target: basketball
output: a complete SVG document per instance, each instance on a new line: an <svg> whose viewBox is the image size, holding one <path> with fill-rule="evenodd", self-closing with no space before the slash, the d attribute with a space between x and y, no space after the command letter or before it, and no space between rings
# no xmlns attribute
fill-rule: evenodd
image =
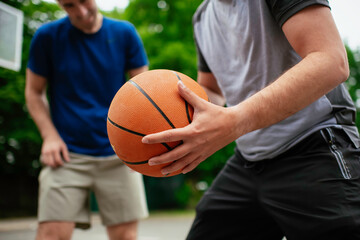
<svg viewBox="0 0 360 240"><path fill-rule="evenodd" d="M178 91L177 82L182 81L186 86L203 99L209 100L203 88L195 81L182 73L170 70L151 70L146 72L139 74L127 81L118 91L111 102L108 113L107 124L108 137L113 148L118 157L130 168L147 176L162 177L161 169L171 163L153 166L148 166L148 161L151 157L156 156L171 150L181 144L181 142L170 142L155 144L143 144L141 141L144 136L150 134L160 132L165 130L184 127L191 123L193 115L193 108L179 95ZM180 170L166 176L173 176L182 172Z"/></svg>

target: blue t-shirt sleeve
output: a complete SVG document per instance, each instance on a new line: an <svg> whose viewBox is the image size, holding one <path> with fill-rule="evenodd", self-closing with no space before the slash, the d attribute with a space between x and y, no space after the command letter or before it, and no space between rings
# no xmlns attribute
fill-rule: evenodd
<svg viewBox="0 0 360 240"><path fill-rule="evenodd" d="M137 32L134 26L130 24L129 27L129 31L127 32L129 41L127 41L126 55L127 59L125 69L128 70L138 68L143 66L148 65L148 61L146 53L142 42L140 37Z"/></svg>
<svg viewBox="0 0 360 240"><path fill-rule="evenodd" d="M50 58L49 58L47 49L49 46L48 44L50 40L50 36L46 34L46 32L44 28L39 28L38 30L33 37L31 42L30 49L29 58L27 66L30 70L37 74L47 78L49 75L50 67L49 69L50 63Z"/></svg>

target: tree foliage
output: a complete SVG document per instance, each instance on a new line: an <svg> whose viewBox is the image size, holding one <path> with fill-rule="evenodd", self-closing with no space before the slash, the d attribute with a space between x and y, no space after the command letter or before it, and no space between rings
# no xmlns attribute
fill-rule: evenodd
<svg viewBox="0 0 360 240"><path fill-rule="evenodd" d="M22 54L22 66L19 72L0 68L0 187L2 194L6 193L6 197L0 198L0 209L7 209L0 212L0 217L36 214L37 192L37 178L40 168L39 155L41 147L41 139L37 129L27 111L24 98L25 72L31 39L37 28L44 23L61 17L65 14L57 5L37 0L5 0L4 3L24 11L24 24ZM170 69L178 71L196 79L196 52L193 39L192 16L202 0L174 0L170 1L158 0L130 0L129 6L125 10L117 9L102 14L112 18L127 20L134 24L141 37L148 55L150 65L150 69ZM198 166L195 170L188 174L169 178L155 178L145 177L145 183L150 204L153 208L184 207L193 207L233 152L235 145L233 143L219 151ZM349 79L346 84L358 109L360 105L360 52L347 48L351 72ZM357 124L359 127L360 121L358 112ZM156 194L158 199L153 199Z"/></svg>
<svg viewBox="0 0 360 240"><path fill-rule="evenodd" d="M346 85L353 100L357 109L356 120L356 124L360 129L360 110L359 112L360 106L360 49L355 50L351 50L347 45L346 47L349 64L350 71L350 75L346 83Z"/></svg>
<svg viewBox="0 0 360 240"><path fill-rule="evenodd" d="M37 188L37 178L40 168L40 164L38 159L41 145L41 139L36 127L29 115L26 108L24 95L25 81L25 71L28 58L30 42L33 35L36 30L41 24L55 19L61 15L61 11L57 5L38 1L20 0L5 0L4 3L23 11L24 15L22 52L22 65L20 71L16 72L2 68L0 68L0 174L0 187L2 194L7 196L0 199L0 217L23 215L27 215L36 213Z"/></svg>
<svg viewBox="0 0 360 240"><path fill-rule="evenodd" d="M178 0L174 1L154 0L132 0L125 11L123 17L133 23L138 30L142 38L144 45L149 57L150 65L150 69L163 69L163 68L175 70L186 74L194 79L196 78L196 51L194 46L192 24L192 16L198 5L203 1L199 0Z"/></svg>

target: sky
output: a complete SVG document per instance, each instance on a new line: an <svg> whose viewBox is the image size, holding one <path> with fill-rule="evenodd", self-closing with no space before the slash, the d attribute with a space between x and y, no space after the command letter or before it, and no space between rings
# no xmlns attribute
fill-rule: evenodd
<svg viewBox="0 0 360 240"><path fill-rule="evenodd" d="M360 49L360 30L359 26L360 20L360 0L329 0L332 10L332 14L341 36L343 39L343 41L349 45L351 49Z"/></svg>
<svg viewBox="0 0 360 240"><path fill-rule="evenodd" d="M329 0L332 9L332 13L341 36L344 42L349 45L351 49L360 49L360 30L358 26L360 22L360 0ZM97 0L97 3L100 9L105 11L109 11L116 7L121 8L125 8L128 4L128 0ZM51 2L55 2L55 0L45 0Z"/></svg>

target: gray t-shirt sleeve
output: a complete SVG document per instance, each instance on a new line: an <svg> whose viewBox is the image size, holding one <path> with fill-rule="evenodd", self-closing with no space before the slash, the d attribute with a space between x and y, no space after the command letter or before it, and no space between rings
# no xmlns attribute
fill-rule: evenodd
<svg viewBox="0 0 360 240"><path fill-rule="evenodd" d="M328 0L266 0L269 9L276 21L280 27L292 16L303 9L309 6L314 5L322 5L330 7ZM205 59L204 58L200 48L199 47L195 37L195 42L197 53L197 64L198 70L205 72L211 72L211 71ZM198 16L194 16L194 20L196 20ZM202 4L204 8L207 4Z"/></svg>
<svg viewBox="0 0 360 240"><path fill-rule="evenodd" d="M323 5L329 7L330 7L329 4L328 0L266 0L267 3L272 14L279 25L280 27L292 16L303 9L309 6L314 5Z"/></svg>
<svg viewBox="0 0 360 240"><path fill-rule="evenodd" d="M211 72L210 68L208 66L208 64L207 64L205 59L204 58L200 48L199 47L197 43L196 39L195 37L195 42L197 54L197 64L198 70L199 70L203 72Z"/></svg>

